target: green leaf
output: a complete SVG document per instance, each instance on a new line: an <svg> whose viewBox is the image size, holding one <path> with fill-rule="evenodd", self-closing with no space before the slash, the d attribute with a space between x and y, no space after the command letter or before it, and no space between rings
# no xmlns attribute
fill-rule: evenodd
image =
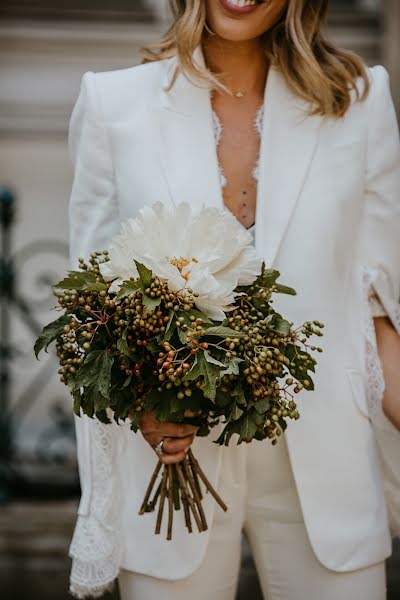
<svg viewBox="0 0 400 600"><path fill-rule="evenodd" d="M83 413L91 418L93 417L95 409L94 404L96 397L96 395L91 388L86 388L83 392L81 399L81 406Z"/></svg>
<svg viewBox="0 0 400 600"><path fill-rule="evenodd" d="M146 312L150 312L154 311L156 307L160 305L161 301L161 298L159 297L152 298L152 297L145 294L143 294L143 296L142 300L143 304L146 309Z"/></svg>
<svg viewBox="0 0 400 600"><path fill-rule="evenodd" d="M262 415L266 413L270 408L270 402L269 398L261 398L255 402L254 406L258 414Z"/></svg>
<svg viewBox="0 0 400 600"><path fill-rule="evenodd" d="M201 371L199 367L199 362L198 360L199 354L196 354L195 357L193 364L190 370L184 377L185 380L192 380L196 381L197 379L201 377Z"/></svg>
<svg viewBox="0 0 400 600"><path fill-rule="evenodd" d="M278 293L280 293L294 296L298 294L297 293L296 290L290 287L280 284L275 284L277 294Z"/></svg>
<svg viewBox="0 0 400 600"><path fill-rule="evenodd" d="M229 426L229 425L230 424L226 425L218 438L213 442L219 445L223 445L225 442L225 440Z"/></svg>
<svg viewBox="0 0 400 600"><path fill-rule="evenodd" d="M109 418L106 410L97 410L95 414L97 419L101 422L105 424L110 424L111 422L110 418Z"/></svg>
<svg viewBox="0 0 400 600"><path fill-rule="evenodd" d="M139 426L141 414L141 412L135 412L131 418L131 423L130 428L133 432L137 433L138 429L139 431Z"/></svg>
<svg viewBox="0 0 400 600"><path fill-rule="evenodd" d="M221 393L220 388L217 388L217 392L215 400L215 404L219 407L226 409L225 408L232 404L232 397L229 393L229 392L225 393ZM222 414L225 414L226 410L224 410Z"/></svg>
<svg viewBox="0 0 400 600"><path fill-rule="evenodd" d="M162 422L175 421L179 421L183 419L184 414L182 401L177 398L175 389L169 390L163 389L162 393L161 393L159 402L156 407L156 416L158 420Z"/></svg>
<svg viewBox="0 0 400 600"><path fill-rule="evenodd" d="M220 326L213 326L205 329L205 335L210 336L214 336L224 338L239 338L247 336L244 332L239 332L232 329L228 327Z"/></svg>
<svg viewBox="0 0 400 600"><path fill-rule="evenodd" d="M107 285L101 282L96 282L92 284L88 284L88 285L83 287L81 291L94 291L98 292L103 291L107 291L108 288Z"/></svg>
<svg viewBox="0 0 400 600"><path fill-rule="evenodd" d="M41 334L36 341L34 347L34 352L37 359L40 351L44 348L47 353L48 346L60 336L63 332L64 327L70 323L71 317L67 315L63 315L54 321L44 327Z"/></svg>
<svg viewBox="0 0 400 600"><path fill-rule="evenodd" d="M147 346L147 350L148 350L153 353L158 353L161 349L158 340L154 338L153 338L149 340Z"/></svg>
<svg viewBox="0 0 400 600"><path fill-rule="evenodd" d="M203 351L206 361L210 363L224 368L225 366L225 364L220 361L216 359L206 350Z"/></svg>
<svg viewBox="0 0 400 600"><path fill-rule="evenodd" d="M176 328L176 322L175 315L173 310L170 310L169 315L169 321L168 321L165 333L161 336L161 340L168 341L170 340Z"/></svg>
<svg viewBox="0 0 400 600"><path fill-rule="evenodd" d="M263 288L275 288L274 292L292 295L296 295L296 291L292 288L276 282L280 276L280 272L276 270L272 269L265 269L265 265L263 265L262 273L256 280L254 285L259 286Z"/></svg>
<svg viewBox="0 0 400 600"><path fill-rule="evenodd" d="M253 420L252 420L250 414L246 413L243 418L241 422L240 435L238 442L239 443L243 442L241 441L252 439L257 431L257 427Z"/></svg>
<svg viewBox="0 0 400 600"><path fill-rule="evenodd" d="M129 386L132 380L133 376L134 375L129 375L123 385L123 388L125 388Z"/></svg>
<svg viewBox="0 0 400 600"><path fill-rule="evenodd" d="M264 421L265 415L261 415L257 412L255 411L251 413L250 417L253 422L255 425L259 425L263 423Z"/></svg>
<svg viewBox="0 0 400 600"><path fill-rule="evenodd" d="M246 399L244 393L243 387L242 387L241 383L238 383L235 388L233 392L232 391L232 396L233 396L238 398L237 402L240 404L246 405Z"/></svg>
<svg viewBox="0 0 400 600"><path fill-rule="evenodd" d="M240 434L241 425L240 420L236 420L238 421L233 421L227 424L219 437L215 442L216 444L228 446L231 438L233 434Z"/></svg>
<svg viewBox="0 0 400 600"><path fill-rule="evenodd" d="M157 387L153 387L147 395L144 407L147 411L151 411L155 409L157 405L161 400L163 396L163 392L160 392Z"/></svg>
<svg viewBox="0 0 400 600"><path fill-rule="evenodd" d="M124 281L121 286L116 297L117 300L122 299L130 295L134 295L141 287L139 280L135 280L131 279L130 280Z"/></svg>
<svg viewBox="0 0 400 600"><path fill-rule="evenodd" d="M290 333L292 326L292 324L288 321L282 318L278 315L274 315L277 317L270 324L270 328L274 331L284 336L286 336Z"/></svg>
<svg viewBox="0 0 400 600"><path fill-rule="evenodd" d="M187 340L187 336L189 329L188 329L185 331L184 331L179 327L178 326L177 331L180 342L184 345L186 344Z"/></svg>
<svg viewBox="0 0 400 600"><path fill-rule="evenodd" d="M278 422L279 422L279 424L283 431L285 431L287 428L287 423L283 417L281 418L280 418Z"/></svg>
<svg viewBox="0 0 400 600"><path fill-rule="evenodd" d="M235 421L239 419L240 419L243 414L244 411L238 406L236 402L235 402L229 415L227 419L229 421Z"/></svg>
<svg viewBox="0 0 400 600"><path fill-rule="evenodd" d="M177 413L181 411L182 411L182 400L179 399L175 393L170 399L170 409L171 413Z"/></svg>
<svg viewBox="0 0 400 600"><path fill-rule="evenodd" d="M121 387L113 387L110 391L110 396L109 405L112 409L114 413L113 416L114 421L118 424L120 419L123 420L127 418L130 411L134 410L136 403L136 390L134 387L128 388L123 386Z"/></svg>
<svg viewBox="0 0 400 600"><path fill-rule="evenodd" d="M128 357L132 354L131 353L128 346L127 339L127 330L125 330L122 335L122 337L117 340L117 349L123 354Z"/></svg>
<svg viewBox="0 0 400 600"><path fill-rule="evenodd" d="M265 265L264 263L261 275L256 279L255 284L263 287L268 288L272 287L280 276L280 272L276 270L272 269L265 269Z"/></svg>
<svg viewBox="0 0 400 600"><path fill-rule="evenodd" d="M151 270L146 267L142 264L135 260L135 264L138 272L141 285L141 286L144 292L151 285L153 278L153 274Z"/></svg>
<svg viewBox="0 0 400 600"><path fill-rule="evenodd" d="M200 377L204 379L204 383L202 387L203 394L211 400L214 401L216 396L216 384L221 372L221 367L207 362L203 352L201 352L196 354L196 359L190 371L185 375L184 379L197 381Z"/></svg>
<svg viewBox="0 0 400 600"><path fill-rule="evenodd" d="M197 412L201 410L205 412L209 409L213 408L213 404L205 398L201 390L194 388L190 397L186 397L182 402L184 402L184 408L192 411L193 412Z"/></svg>
<svg viewBox="0 0 400 600"><path fill-rule="evenodd" d="M83 399L81 403L84 413L92 417L94 413L100 411L104 410L110 406L110 399L104 396L98 390L96 385L91 385L84 388L84 392Z"/></svg>
<svg viewBox="0 0 400 600"><path fill-rule="evenodd" d="M86 387L85 394L90 390L90 394L99 394L102 398L109 399L111 380L111 371L114 360L113 356L106 350L95 350L88 354L83 364L76 373L75 381L77 387ZM96 403L97 411L105 407L100 397Z"/></svg>
<svg viewBox="0 0 400 600"><path fill-rule="evenodd" d="M238 375L239 373L239 364L244 361L243 360L243 359L236 357L231 358L225 368L221 373L221 376L233 374L234 375Z"/></svg>
<svg viewBox="0 0 400 600"><path fill-rule="evenodd" d="M76 390L72 390L71 392L73 399L73 411L79 418L81 415L81 393L80 389Z"/></svg>
<svg viewBox="0 0 400 600"><path fill-rule="evenodd" d="M53 286L54 289L84 291L100 291L107 290L107 285L101 282L97 282L96 278L100 276L90 271L69 271L68 276Z"/></svg>

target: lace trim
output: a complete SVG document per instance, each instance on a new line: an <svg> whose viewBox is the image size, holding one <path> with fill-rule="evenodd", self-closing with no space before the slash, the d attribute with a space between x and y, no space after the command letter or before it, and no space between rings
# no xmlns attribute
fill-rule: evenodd
<svg viewBox="0 0 400 600"><path fill-rule="evenodd" d="M101 587L96 588L92 587L90 588L86 587L82 587L78 585L71 585L69 590L71 595L78 599L83 600L90 597L93 598L98 598L102 597L105 593L114 591L114 581L109 584L107 584Z"/></svg>
<svg viewBox="0 0 400 600"><path fill-rule="evenodd" d="M364 329L366 341L366 369L368 381L367 390L367 396L372 419L382 414L382 403L385 387L383 372L378 352L373 317L376 316L377 306L382 306L373 291L373 283L375 276L374 271L364 267L363 274L364 300Z"/></svg>
<svg viewBox="0 0 400 600"><path fill-rule="evenodd" d="M220 143L222 135L222 126L221 122L219 118L214 110L212 110L212 121L213 125L214 135L216 145L217 147ZM225 188L227 184L227 179L224 173L223 168L219 160L218 162L218 166L219 180L221 189Z"/></svg>
<svg viewBox="0 0 400 600"><path fill-rule="evenodd" d="M383 317L387 316L385 309L379 299L374 293L370 293L369 296L369 303L373 318L374 317Z"/></svg>
<svg viewBox="0 0 400 600"><path fill-rule="evenodd" d="M261 139L263 129L264 119L264 104L262 104L256 114L254 124L260 138ZM253 177L258 183L259 179L259 171L260 157L258 157L252 172Z"/></svg>
<svg viewBox="0 0 400 600"><path fill-rule="evenodd" d="M400 464L398 459L400 448L400 434L386 417L383 411L383 398L385 387L384 375L378 352L374 322L373 317L387 315L374 290L373 285L376 275L376 271L364 268L363 272L365 329L366 345L367 391L367 397L370 410L371 422L373 427L381 461L384 490L391 532L394 537L400 537L400 505L399 501L400 479Z"/></svg>
<svg viewBox="0 0 400 600"><path fill-rule="evenodd" d="M222 134L222 125L220 120L218 116L214 110L212 110L212 117L214 133L215 141L216 145L219 145L221 140Z"/></svg>
<svg viewBox="0 0 400 600"><path fill-rule="evenodd" d="M220 120L218 116L214 110L212 110L212 121L213 125L215 142L217 146L220 144L222 135L222 125ZM262 134L264 118L264 105L261 105L256 114L254 120L254 126L260 138ZM219 177L221 189L225 188L227 184L227 180L221 163L218 160L218 167ZM256 162L252 171L252 175L257 183L259 179L259 156Z"/></svg>
<svg viewBox="0 0 400 600"><path fill-rule="evenodd" d="M70 591L76 598L98 597L113 587L113 583L118 575L121 558L120 527L118 520L119 513L114 492L117 486L114 465L118 463L118 456L120 449L121 431L117 431L118 424L106 425L94 418L90 423L89 431L90 439L90 459L91 471L92 499L89 515L79 515L70 547L70 555L72 559L72 567L70 579Z"/></svg>
<svg viewBox="0 0 400 600"><path fill-rule="evenodd" d="M254 124L257 131L260 137L262 136L263 127L264 121L264 115L265 111L264 108L264 104L262 104L258 110L255 117Z"/></svg>

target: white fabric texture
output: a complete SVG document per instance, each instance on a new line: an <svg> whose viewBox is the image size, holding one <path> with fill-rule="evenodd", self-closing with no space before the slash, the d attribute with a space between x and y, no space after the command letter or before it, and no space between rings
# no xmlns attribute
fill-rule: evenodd
<svg viewBox="0 0 400 600"><path fill-rule="evenodd" d="M199 568L189 577L176 581L169 581L123 570L118 578L121 600L188 600L235 600L240 563L242 528L248 538L256 566L264 598L272 600L342 600L352 598L359 600L386 600L385 567L383 561L366 569L343 573L334 573L319 563L312 549L307 534L289 460L285 438L283 436L275 447L264 444L254 443L241 447L231 446L225 449L222 459L220 491L230 508L226 514L220 510L216 511L206 556ZM268 473L264 478L260 473Z"/></svg>
<svg viewBox="0 0 400 600"><path fill-rule="evenodd" d="M363 280L364 292L364 298L366 298L365 322L364 324L366 340L366 355L368 382L368 396L373 416L382 412L382 404L384 389L383 373L377 351L373 317L386 316L386 312L382 304L376 294L373 287L374 277L377 274L371 269L365 267ZM223 130L221 121L214 109L212 112L215 141L218 146L220 144ZM262 105L257 112L254 121L256 131L261 138L263 126L264 114L264 105ZM222 189L226 186L227 182L222 165L219 162L219 170ZM253 171L253 178L258 182L259 158ZM255 232L255 224L248 229L254 236Z"/></svg>
<svg viewBox="0 0 400 600"><path fill-rule="evenodd" d="M121 557L120 530L116 517L118 513L118 503L114 491L116 486L115 475L119 449L113 442L113 431L114 425L106 425L95 419L90 423L93 428L92 442L90 450L91 476L93 480L92 496L93 498L90 515L79 515L70 548L70 555L73 559L70 580L70 591L76 598L85 598L89 593L93 597L99 597L112 587L113 582L118 574ZM81 471L80 476L82 481L90 474Z"/></svg>
<svg viewBox="0 0 400 600"><path fill-rule="evenodd" d="M257 202L257 215L256 248L269 265L277 266L300 293L295 302L281 307L301 322L316 315L327 324L325 342L329 351L322 356L316 378L316 391L303 403L303 418L285 433L308 534L318 560L332 571L349 571L369 566L383 560L390 552L390 540L375 445L364 400L364 345L359 321L362 289L357 278L361 264L377 270L373 285L386 312L399 329L398 293L400 288L398 235L399 143L395 134L396 120L384 68L371 69L371 94L365 103L356 103L343 121L304 118L304 107L288 88L278 71L271 70L266 91L268 127L264 128L259 168L258 199L268 198L268 202ZM200 210L205 202L213 207L222 205L221 183L211 145L215 142L208 93L179 75L171 91L165 90L176 65L174 58L125 70L83 76L82 89L71 120L70 147L76 169L70 205L71 241L71 266L76 269L78 256L106 247L124 219L135 216L140 208L162 198L171 203L191 200ZM71 549L73 564L70 589L81 598L98 594L110 585L121 567L162 578L180 579L192 574L204 557L209 533L186 537L178 531L167 547L153 538L149 523L136 515L135 506L140 503L150 472L146 444L129 432L85 418L77 419L77 435L82 494L77 525ZM218 486L221 452L213 445L199 443L197 454L210 479ZM127 472L134 474L135 489L130 488L130 518L122 523L119 502ZM121 563L121 533L130 539L130 552ZM362 214L364 245L358 258L357 235ZM298 231L314 231L298 244ZM107 482L99 481L107 472ZM341 486L347 493L336 493ZM332 371L337 375L332 386ZM215 504L210 509L210 524Z"/></svg>
<svg viewBox="0 0 400 600"><path fill-rule="evenodd" d="M115 491L119 486L116 466L122 447L122 436L116 424L106 425L97 420L83 416L75 418L80 479L82 492L77 521L70 549L72 564L70 580L70 591L76 598L99 597L111 588L119 570L120 556L118 505ZM71 235L70 244L71 268L77 268L79 255L87 257L92 250L106 247L119 228L115 195L112 189L112 167L109 160L108 140L103 127L101 113L93 88L84 84L71 118L69 146L75 169L75 175L71 198L80 197L79 206L70 205L70 212L74 207L76 222L70 231ZM96 246L90 246L92 239L96 239Z"/></svg>
<svg viewBox="0 0 400 600"><path fill-rule="evenodd" d="M400 536L400 500L399 496L400 484L400 434L383 413L383 398L385 387L383 372L378 353L373 317L388 316L374 288L374 283L377 276L377 270L365 266L363 270L364 306L364 327L366 350L367 395L370 411L370 417L375 433L381 456L384 479L385 494L389 515L391 529L394 536ZM222 125L217 113L213 110L213 121L215 141L217 145L220 144L223 130ZM256 114L254 122L256 130L261 138L264 118L264 105L262 105ZM225 187L227 182L222 165L219 163L219 171L221 179L221 187ZM259 158L253 171L253 176L258 182ZM255 225L248 229L255 234Z"/></svg>
<svg viewBox="0 0 400 600"><path fill-rule="evenodd" d="M400 433L386 417L383 411L382 402L385 386L384 378L381 363L379 359L373 317L385 316L385 311L375 294L371 292L376 274L372 269L364 269L365 310L366 352L368 380L367 398L369 402L370 416L380 453L384 481L385 495L388 509L390 526L393 536L400 537L400 500L399 496L400 484Z"/></svg>

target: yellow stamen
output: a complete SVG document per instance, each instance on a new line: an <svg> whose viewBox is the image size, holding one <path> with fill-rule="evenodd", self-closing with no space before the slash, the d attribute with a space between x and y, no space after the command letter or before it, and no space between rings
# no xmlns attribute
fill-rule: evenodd
<svg viewBox="0 0 400 600"><path fill-rule="evenodd" d="M184 278L187 282L190 274L190 271L184 274L182 273L183 269L193 262L196 263L199 261L195 258L189 259L182 257L178 258L174 257L175 258L169 259L169 262L179 270L183 278Z"/></svg>

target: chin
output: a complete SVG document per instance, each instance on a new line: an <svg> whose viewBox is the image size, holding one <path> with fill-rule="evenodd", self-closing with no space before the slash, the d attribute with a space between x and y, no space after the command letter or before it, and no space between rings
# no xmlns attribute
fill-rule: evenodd
<svg viewBox="0 0 400 600"><path fill-rule="evenodd" d="M235 42L244 42L259 38L276 24L287 5L289 0L267 0L264 2L258 2L250 12L239 12L245 10L239 6L237 9L233 5L232 10L227 9L227 0L206 0L207 10L207 21L212 31L219 37L225 40Z"/></svg>
<svg viewBox="0 0 400 600"><path fill-rule="evenodd" d="M259 38L264 32L262 31L258 34L254 32L254 29L247 28L240 25L233 27L230 25L224 27L222 24L218 27L214 27L210 25L213 32L220 38L227 41L234 42L244 42Z"/></svg>

